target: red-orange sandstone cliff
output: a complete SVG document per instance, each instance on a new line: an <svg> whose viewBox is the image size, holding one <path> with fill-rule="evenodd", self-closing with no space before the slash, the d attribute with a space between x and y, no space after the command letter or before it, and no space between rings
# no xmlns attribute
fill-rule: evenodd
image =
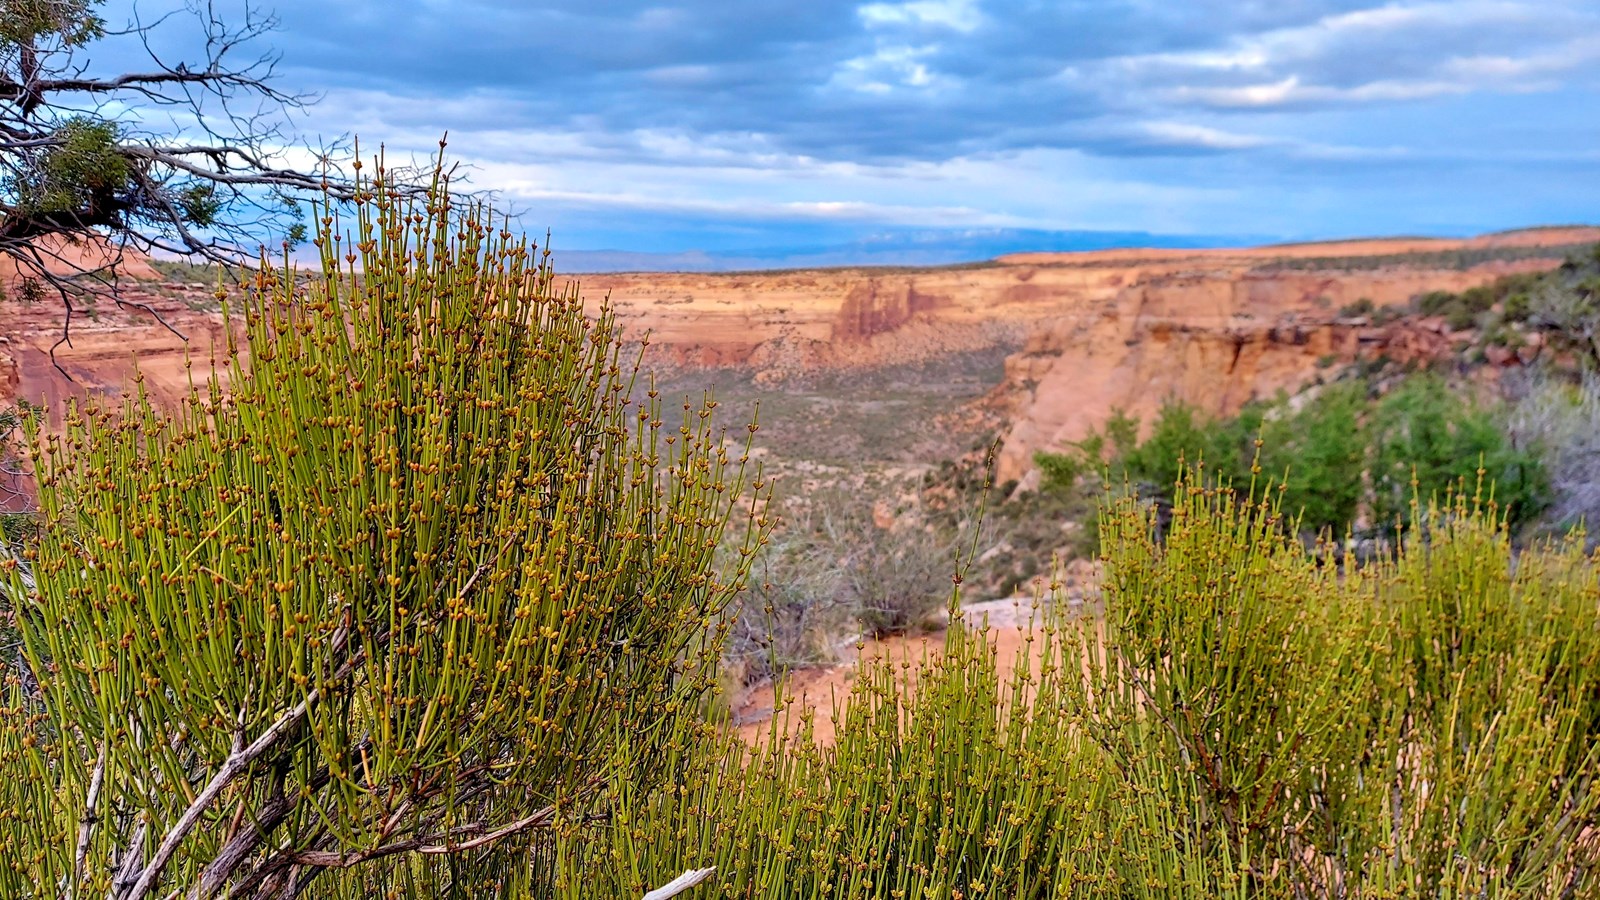
<svg viewBox="0 0 1600 900"><path fill-rule="evenodd" d="M1600 241L1600 228L1531 230L1464 240L1373 240L1225 250L1128 250L1014 255L980 265L915 270L847 269L762 273L589 275L581 278L584 293L596 303L607 295L630 333L652 335L651 361L683 368L741 367L770 383L821 371L926 362L966 351L1011 350L1004 381L993 395L1007 410L1000 478L1018 477L1029 467L1033 451L1062 446L1102 423L1114 407L1146 417L1167 397L1178 397L1217 413L1231 412L1248 400L1303 386L1329 361L1379 353L1402 359L1440 353L1450 342L1437 328L1404 323L1381 328L1339 316L1339 308L1365 297L1379 306L1397 306L1430 289L1459 291L1511 272L1551 268L1572 245ZM81 316L55 357L70 379L51 365L49 352L60 336L60 306L47 302L26 306L10 299L0 302L0 395L53 403L89 392L126 391L136 363L157 399L176 399L187 384L182 342L146 313L101 305L94 320ZM190 351L200 369L221 332L216 314L197 310L208 291L133 282L134 293L190 338Z"/></svg>
<svg viewBox="0 0 1600 900"><path fill-rule="evenodd" d="M1600 228L1535 229L1463 240L1409 239L1352 241L1221 250L1135 250L1011 255L982 266L900 271L862 269L716 275L646 274L587 276L582 283L591 296L609 295L621 318L637 331L650 330L664 357L686 366L747 366L771 381L823 368L924 361L950 352L1005 346L1016 348L995 395L1008 410L998 475L1003 480L1024 475L1036 450L1058 448L1102 424L1115 408L1148 420L1167 398L1179 398L1216 414L1232 413L1249 400L1300 388L1328 364L1382 354L1399 361L1443 355L1453 343L1437 323L1406 322L1377 328L1364 319L1341 319L1338 310L1360 299L1395 308L1432 290L1460 291L1509 273L1552 268L1573 245L1600 241Z"/></svg>

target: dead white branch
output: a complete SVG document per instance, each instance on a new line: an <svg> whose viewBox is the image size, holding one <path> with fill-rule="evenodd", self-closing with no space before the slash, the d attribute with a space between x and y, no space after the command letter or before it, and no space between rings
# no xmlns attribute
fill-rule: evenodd
<svg viewBox="0 0 1600 900"><path fill-rule="evenodd" d="M645 894L642 900L664 900L674 897L707 880L715 871L715 866L696 870L688 870L670 882Z"/></svg>

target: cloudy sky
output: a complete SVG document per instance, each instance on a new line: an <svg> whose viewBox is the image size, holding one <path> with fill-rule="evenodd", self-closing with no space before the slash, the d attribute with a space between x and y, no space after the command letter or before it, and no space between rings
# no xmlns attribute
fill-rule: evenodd
<svg viewBox="0 0 1600 900"><path fill-rule="evenodd" d="M908 0L692 0L684 2L617 0L271 0L282 26L268 41L283 55L280 86L323 94L299 128L311 135L357 134L365 145L425 151L448 129L452 153L475 166L473 181L517 205L529 230L553 230L555 249L792 258L921 246L957 256L1014 244L1312 238L1375 234L1461 234L1538 224L1600 221L1600 0Z"/></svg>

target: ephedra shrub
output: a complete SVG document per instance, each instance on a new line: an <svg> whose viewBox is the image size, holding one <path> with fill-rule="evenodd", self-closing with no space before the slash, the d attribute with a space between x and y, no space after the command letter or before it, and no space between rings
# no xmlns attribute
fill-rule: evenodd
<svg viewBox="0 0 1600 900"><path fill-rule="evenodd" d="M322 272L308 279L268 265L227 309L232 336L218 370L174 409L157 409L139 389L127 403L91 402L67 409L62 433L31 432L43 527L41 537L5 562L4 603L21 652L9 659L0 742L0 897L447 896L534 891L558 879L547 867L556 833L575 840L613 790L650 791L697 733L718 650L714 628L739 579L718 579L714 555L727 520L752 506L743 462L698 403L674 412L630 399L634 366L608 309L587 316L575 288L558 288L548 264L476 205L455 203L442 176L421 197L395 194L380 168L347 218L321 218Z"/></svg>
<svg viewBox="0 0 1600 900"><path fill-rule="evenodd" d="M1307 555L1270 500L1182 482L1165 542L1155 541L1149 517L1129 503L1108 517L1105 639L1089 643L1093 693L1082 701L1086 726L1116 760L1156 759L1195 791L1194 829L1204 842L1229 846L1260 895L1322 897L1520 897L1593 896L1600 765L1600 588L1595 560L1585 556L1581 534L1514 553L1505 519L1486 498L1490 486L1432 508L1413 501L1410 529L1398 558L1340 570L1330 553Z"/></svg>
<svg viewBox="0 0 1600 900"><path fill-rule="evenodd" d="M1047 614L1016 654L1007 680L995 632L956 627L931 651L863 662L830 739L804 712L776 723L756 746L727 739L693 765L671 793L618 795L612 843L592 882L571 897L628 897L686 866L716 863L715 896L730 898L859 898L959 900L990 898L1579 898L1596 896L1600 845L1600 583L1579 537L1514 552L1503 520L1486 500L1458 496L1442 507L1413 509L1414 527L1397 557L1342 571L1328 553L1309 553L1279 517L1278 493L1202 487L1192 472L1181 479L1168 524L1157 532L1154 510L1134 497L1116 502L1104 513L1104 616Z"/></svg>

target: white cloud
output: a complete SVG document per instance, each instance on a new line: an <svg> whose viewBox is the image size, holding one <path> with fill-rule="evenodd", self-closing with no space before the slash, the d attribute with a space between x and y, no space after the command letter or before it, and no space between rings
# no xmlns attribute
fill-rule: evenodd
<svg viewBox="0 0 1600 900"><path fill-rule="evenodd" d="M1167 103L1262 109L1299 105L1395 102L1478 92L1523 92L1551 87L1556 77L1600 60L1600 38L1592 31L1600 22L1594 10L1535 4L1529 0L1458 0L1451 2L1395 3L1323 17L1310 23L1232 39L1222 46L1175 53L1144 54L1120 57L1087 71L1079 67L1061 72L1065 82L1097 85L1105 92L1139 91ZM1370 78L1352 84L1347 76L1351 59L1371 59ZM1475 48L1451 52L1464 34L1475 44L1501 42L1505 46L1486 53ZM1329 74L1342 68L1347 74L1341 79Z"/></svg>
<svg viewBox="0 0 1600 900"><path fill-rule="evenodd" d="M913 0L900 3L875 2L858 7L857 14L868 27L916 26L935 26L965 33L976 30L982 23L983 17L975 0Z"/></svg>
<svg viewBox="0 0 1600 900"><path fill-rule="evenodd" d="M933 71L924 60L936 52L937 46L880 45L872 55L847 59L839 65L830 81L831 85L869 94L888 94L899 88L911 88L925 91L947 89L955 85L954 80Z"/></svg>
<svg viewBox="0 0 1600 900"><path fill-rule="evenodd" d="M979 227L1013 227L1019 223L1016 217L965 206L887 204L861 200L774 201L750 196L717 199L695 196L664 196L655 192L559 189L500 173L502 190L510 197L530 201L550 201L581 206L623 208L654 212L684 213L742 219L809 220L870 223L874 224Z"/></svg>
<svg viewBox="0 0 1600 900"><path fill-rule="evenodd" d="M1454 57L1442 63L1441 70L1456 77L1477 82L1541 78L1559 75L1600 61L1600 34L1588 34L1557 45L1554 49L1517 58L1507 55L1479 55Z"/></svg>
<svg viewBox="0 0 1600 900"><path fill-rule="evenodd" d="M1447 95L1468 93L1476 88L1468 82L1447 80L1380 80L1346 88L1302 83L1298 76L1290 76L1280 81L1229 87L1203 87L1179 86L1162 92L1167 100L1181 102L1197 101L1208 106L1239 108L1266 108L1297 104L1311 104L1418 100Z"/></svg>
<svg viewBox="0 0 1600 900"><path fill-rule="evenodd" d="M634 20L636 27L649 31L666 31L682 27L692 21L690 16L684 10L667 7L651 7L641 11Z"/></svg>
<svg viewBox="0 0 1600 900"><path fill-rule="evenodd" d="M644 77L651 82L658 85L682 88L703 86L712 83L716 77L716 70L711 66L695 64L656 67L645 72Z"/></svg>
<svg viewBox="0 0 1600 900"><path fill-rule="evenodd" d="M1258 148L1275 143L1272 139L1257 135L1236 133L1201 125L1171 121L1152 121L1140 124L1139 130L1157 142L1168 146L1220 150L1234 150Z"/></svg>

